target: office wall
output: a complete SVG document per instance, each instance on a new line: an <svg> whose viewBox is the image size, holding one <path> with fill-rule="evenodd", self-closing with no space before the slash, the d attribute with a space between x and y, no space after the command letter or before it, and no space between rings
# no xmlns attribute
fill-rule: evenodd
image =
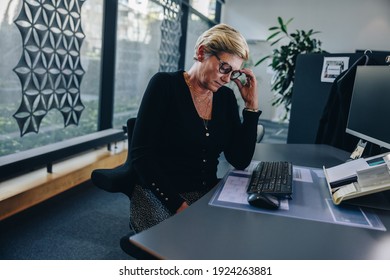
<svg viewBox="0 0 390 280"><path fill-rule="evenodd" d="M260 42L266 39L269 34L268 28L277 24L277 17L280 16L284 19L294 18L289 27L290 31L297 29L307 30L312 29L322 31L315 37L322 41L324 50L333 53L348 53L353 52L357 49L390 50L390 0L325 0L225 0L225 6L222 12L222 21L239 29L248 40L254 40ZM269 87L271 76L264 68L255 70L260 82L260 96L263 106L263 113L262 118L271 119L278 119L278 113L270 104L272 97ZM267 47L263 45L261 49L257 49L257 53L267 51Z"/></svg>

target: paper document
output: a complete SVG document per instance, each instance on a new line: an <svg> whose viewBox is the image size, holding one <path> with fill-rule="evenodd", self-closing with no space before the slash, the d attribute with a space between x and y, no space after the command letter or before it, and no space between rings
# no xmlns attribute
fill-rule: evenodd
<svg viewBox="0 0 390 280"><path fill-rule="evenodd" d="M227 202L246 204L248 204L247 199L248 196L246 192L247 187L249 182L249 177L228 176L225 183L224 187L221 192L219 198L219 200Z"/></svg>

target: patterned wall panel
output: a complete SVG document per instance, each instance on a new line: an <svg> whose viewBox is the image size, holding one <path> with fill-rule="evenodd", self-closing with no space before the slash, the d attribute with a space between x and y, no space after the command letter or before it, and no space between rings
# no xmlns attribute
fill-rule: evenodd
<svg viewBox="0 0 390 280"><path fill-rule="evenodd" d="M56 109L62 114L65 127L69 125L78 125L84 106L80 97L80 87L84 73L80 58L80 49L85 37L81 24L81 7L85 0L24 0L20 13L14 22L19 30L22 38L23 50L20 60L14 70L21 82L22 94L20 106L13 116L16 120L19 126L21 136L27 133L33 132L38 133L41 122L50 110Z"/></svg>
<svg viewBox="0 0 390 280"><path fill-rule="evenodd" d="M169 72L178 70L178 64L180 56L179 47L181 34L181 18L182 14L181 5L182 0L160 0L164 7L164 18L161 25L161 43L159 51L160 61L159 71L165 71Z"/></svg>

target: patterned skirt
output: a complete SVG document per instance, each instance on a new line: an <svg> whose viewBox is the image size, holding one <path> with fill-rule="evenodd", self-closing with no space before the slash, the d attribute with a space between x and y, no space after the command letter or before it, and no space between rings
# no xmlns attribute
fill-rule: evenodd
<svg viewBox="0 0 390 280"><path fill-rule="evenodd" d="M163 205L159 199L153 194L151 190L142 187L137 185L134 190L132 196L130 204L130 225L136 233L147 229L157 224L170 217L174 214ZM208 192L211 188L200 191L196 191L188 192L180 194L185 201L190 205L196 201Z"/></svg>

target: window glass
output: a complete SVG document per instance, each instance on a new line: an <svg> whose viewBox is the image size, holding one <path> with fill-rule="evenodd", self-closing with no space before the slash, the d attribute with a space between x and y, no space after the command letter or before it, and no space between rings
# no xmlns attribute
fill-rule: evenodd
<svg viewBox="0 0 390 280"><path fill-rule="evenodd" d="M216 0L190 0L190 5L199 12L201 13L208 18L212 20L215 20Z"/></svg>
<svg viewBox="0 0 390 280"><path fill-rule="evenodd" d="M200 35L205 31L210 28L209 24L196 15L194 14L190 14L188 18L188 22L187 39L186 44L185 65L185 69L188 70L191 66L193 64L195 52L194 48L197 40Z"/></svg>
<svg viewBox="0 0 390 280"><path fill-rule="evenodd" d="M70 14L72 19L65 20L65 13L53 17L53 12L57 11L50 5L56 5L56 1L48 1L43 5L37 1L26 1L26 5L22 5L23 0L0 0L0 52L2 56L0 66L0 156L9 154L61 141L70 138L87 134L97 130L97 120L98 100L100 84L100 68L102 37L103 0L77 1L81 8L81 12L77 12L77 5L68 8L74 9ZM78 114L68 114L70 119L66 119L66 112L61 112L56 108L37 104L45 99L44 104L62 104L69 103L69 107L75 109L74 105L78 102L79 106ZM55 81L65 84L75 83L78 87L78 97L71 97L72 92L60 92L56 90ZM60 71L79 71L78 79L72 81L65 79L47 78L50 74L58 78ZM55 53L51 48L56 37L60 36L58 30L66 30L61 40L56 41L62 52ZM76 42L67 37L76 27L80 39ZM34 74L22 72L29 68L19 66L23 65L34 65ZM38 69L48 69L58 71L48 74ZM32 43L27 51L23 49L23 44ZM20 129L15 116L19 117L19 122L24 126ZM25 133L28 126L35 128L30 132ZM29 90L27 82L33 86L34 91ZM35 46L46 46L45 50L41 50ZM34 117L27 115L29 111L33 111ZM36 79L34 75L40 75L42 80ZM19 26L13 21L21 20ZM23 75L32 77L23 80ZM68 98L61 98L64 94L68 94ZM77 69L72 68L76 65L82 65ZM58 68L47 66L56 64ZM38 21L33 25L30 21ZM69 59L62 60L66 55ZM21 30L26 31L22 36ZM26 37L30 35L28 43ZM63 67L64 63L70 67ZM71 123L76 119L78 123ZM35 111L37 106L41 109ZM30 120L28 124L25 119Z"/></svg>
<svg viewBox="0 0 390 280"><path fill-rule="evenodd" d="M159 69L159 50L161 38L161 32L160 27L163 20L164 11L162 6L152 1L145 1L129 0L120 2L118 9L118 18L115 83L114 116L114 127L119 128L126 124L128 118L136 116L140 102L147 85L150 79Z"/></svg>

